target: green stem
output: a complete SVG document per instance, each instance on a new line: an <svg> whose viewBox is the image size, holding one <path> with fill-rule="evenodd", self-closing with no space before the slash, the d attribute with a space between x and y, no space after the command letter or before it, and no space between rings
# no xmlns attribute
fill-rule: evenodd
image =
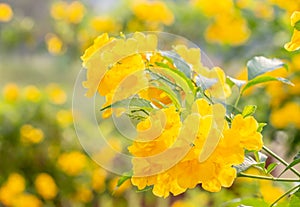
<svg viewBox="0 0 300 207"><path fill-rule="evenodd" d="M238 174L238 177L244 177L258 179L264 180L268 180L280 182L300 182L300 179L296 179L282 178L270 177L266 176L254 175L243 173L242 172Z"/></svg>
<svg viewBox="0 0 300 207"><path fill-rule="evenodd" d="M241 92L236 100L235 104L234 105L235 110L236 109L238 105L240 99L242 95L242 94Z"/></svg>
<svg viewBox="0 0 300 207"><path fill-rule="evenodd" d="M286 192L272 203L270 206L271 207L272 207L279 202L279 201L290 193L294 191L295 190L300 187L300 185L298 185L292 188Z"/></svg>
<svg viewBox="0 0 300 207"><path fill-rule="evenodd" d="M290 163L288 163L275 153L265 146L263 146L263 150L265 151L280 162L287 167L289 164ZM289 169L293 172L293 173L299 177L300 177L300 173L295 169L293 167Z"/></svg>

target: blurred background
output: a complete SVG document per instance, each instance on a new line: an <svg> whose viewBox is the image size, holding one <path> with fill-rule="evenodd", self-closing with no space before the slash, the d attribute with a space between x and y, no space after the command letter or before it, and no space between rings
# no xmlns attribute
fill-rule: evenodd
<svg viewBox="0 0 300 207"><path fill-rule="evenodd" d="M127 34L137 31L162 31L180 35L197 44L208 56L216 66L220 66L229 75L246 80L246 61L257 55L280 58L288 64L290 70L280 69L275 71L270 75L290 78L296 87L286 86L281 83L262 85L248 92L242 104L258 104L257 119L268 124L264 131L265 143L288 159L292 158L299 149L300 127L300 87L300 56L299 52L287 52L282 46L291 39L292 32L290 17L293 11L300 10L300 2L296 0L177 0L160 1L156 0L95 0L67 1L0 0L0 86L1 90L0 101L0 206L111 206L170 206L175 207L188 206L238 206L243 199L251 203L254 197L263 206L276 200L288 186L282 186L267 181L262 182L240 179L229 189L224 189L219 193L207 193L198 188L189 191L180 196L163 199L155 197L150 191L138 192L127 180L120 188L115 187L119 176L105 171L87 156L78 141L74 130L71 106L72 92L76 77L82 67L80 57L86 48L93 43L94 38L105 32L117 37L121 32ZM117 149L120 145L119 140L112 138L110 144ZM107 134L114 137L114 131L108 127ZM113 154L106 159L113 160ZM253 173L261 173L253 169ZM284 201L279 205L285 206Z"/></svg>

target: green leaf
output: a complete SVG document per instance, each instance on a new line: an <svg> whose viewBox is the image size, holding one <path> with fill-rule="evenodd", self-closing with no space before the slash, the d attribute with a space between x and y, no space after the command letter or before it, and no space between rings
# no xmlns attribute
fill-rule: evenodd
<svg viewBox="0 0 300 207"><path fill-rule="evenodd" d="M153 189L153 186L147 186L143 189L140 189L142 190L137 189L137 192L144 192L149 191Z"/></svg>
<svg viewBox="0 0 300 207"><path fill-rule="evenodd" d="M197 75L195 79L196 81L196 85L202 89L203 91L209 88L218 82L219 81L215 78L208 78L199 74L200 75Z"/></svg>
<svg viewBox="0 0 300 207"><path fill-rule="evenodd" d="M123 99L125 100L117 101L109 105L100 109L100 111L103 111L109 108L117 108L121 107L133 109L131 108L141 108L145 110L150 110L150 112L153 108L151 102L145 99L134 97L133 98Z"/></svg>
<svg viewBox="0 0 300 207"><path fill-rule="evenodd" d="M279 176L280 176L285 172L294 166L300 163L300 152L298 152L296 156L294 158L292 162L281 172Z"/></svg>
<svg viewBox="0 0 300 207"><path fill-rule="evenodd" d="M266 76L259 76L261 77L257 77L251 80L246 84L242 90L242 92L240 93L242 93L249 88L258 84L272 81L279 81L286 84L291 85L295 85L287 79L278 77Z"/></svg>
<svg viewBox="0 0 300 207"><path fill-rule="evenodd" d="M263 74L267 72L272 71L274 70L282 67L285 66L285 63L278 59L271 59L261 56L256 56L247 62L248 78L248 80L252 80L253 79L259 75Z"/></svg>
<svg viewBox="0 0 300 207"><path fill-rule="evenodd" d="M257 164L257 163L250 155L246 155L243 163L239 165L235 165L234 168L236 169L237 173L243 172L245 171L252 166Z"/></svg>
<svg viewBox="0 0 300 207"><path fill-rule="evenodd" d="M262 132L262 131L265 125L266 127L267 123L260 123L257 125L259 125L257 129L257 132Z"/></svg>
<svg viewBox="0 0 300 207"><path fill-rule="evenodd" d="M291 198L289 205L289 207L299 207L300 199L300 197L293 195Z"/></svg>
<svg viewBox="0 0 300 207"><path fill-rule="evenodd" d="M266 170L266 173L269 174L278 166L278 163L272 163L270 164L269 164Z"/></svg>
<svg viewBox="0 0 300 207"><path fill-rule="evenodd" d="M246 198L242 199L238 198L225 203L221 206L228 207L269 207L268 203L266 203L263 199L259 198Z"/></svg>
<svg viewBox="0 0 300 207"><path fill-rule="evenodd" d="M148 70L152 73L155 73L166 78L163 78L170 81L170 77L174 80L174 84L176 85L183 90L185 94L186 106L190 106L192 105L194 101L194 97L196 94L196 88L193 83L190 79L186 77L184 73L178 70L171 69L169 68L151 68L151 70Z"/></svg>
<svg viewBox="0 0 300 207"><path fill-rule="evenodd" d="M300 31L300 20L296 22L294 26L295 29L299 31Z"/></svg>
<svg viewBox="0 0 300 207"><path fill-rule="evenodd" d="M227 76L226 79L226 83L231 87L234 85L236 85L239 89L244 85L246 84L246 81L242 80L240 80L233 78L229 76Z"/></svg>
<svg viewBox="0 0 300 207"><path fill-rule="evenodd" d="M246 106L245 106L243 110L242 115L244 118L248 116L250 116L254 114L257 108L257 106L255 105L248 105Z"/></svg>
<svg viewBox="0 0 300 207"><path fill-rule="evenodd" d="M126 181L132 177L133 173L134 172L131 171L127 172L123 173L123 174L119 179L117 183L117 187L119 187Z"/></svg>

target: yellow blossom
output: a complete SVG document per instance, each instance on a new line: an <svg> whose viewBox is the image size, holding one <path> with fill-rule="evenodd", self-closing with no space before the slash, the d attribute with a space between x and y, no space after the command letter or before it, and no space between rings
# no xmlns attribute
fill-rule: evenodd
<svg viewBox="0 0 300 207"><path fill-rule="evenodd" d="M50 33L46 35L45 39L48 51L52 54L55 55L61 54L63 51L63 43L61 39L56 35L51 33Z"/></svg>
<svg viewBox="0 0 300 207"><path fill-rule="evenodd" d="M205 38L210 42L212 42L224 44L234 45L234 46L243 44L247 41L250 35L250 31L247 26L247 23L245 19L238 15L221 15L216 17L214 22L210 25L207 28L205 32ZM227 28L230 27L230 29Z"/></svg>
<svg viewBox="0 0 300 207"><path fill-rule="evenodd" d="M192 107L192 113L186 117L182 124L173 107L162 109L160 113L150 114L150 118L140 122L137 127L138 133L136 140L128 149L130 153L135 157L132 159L133 167L133 175L131 182L140 189L153 185L153 193L158 196L163 197L167 197L170 193L177 195L184 192L189 188L195 188L197 184L202 184L202 188L211 192L216 192L220 191L222 187L230 187L236 177L236 171L233 165L241 164L244 160L244 150L260 150L262 147L262 138L261 134L257 132L258 124L255 119L251 116L245 118L240 115L235 116L230 127L225 123L224 117L217 112L225 111L224 105L216 104L211 105L204 99L197 99ZM198 159L211 141L215 146L210 146L213 150L206 160ZM220 140L212 141L210 135L219 136ZM215 128L215 121L220 122L219 125L224 125L223 128ZM221 130L222 136L216 133Z"/></svg>
<svg viewBox="0 0 300 207"><path fill-rule="evenodd" d="M71 151L73 152L64 153L59 156L57 163L60 169L67 174L71 176L75 176L80 174L86 166L87 162L87 160L86 156L82 153L78 151Z"/></svg>
<svg viewBox="0 0 300 207"><path fill-rule="evenodd" d="M46 88L46 91L49 99L52 103L60 105L58 104L64 104L66 102L67 96L64 90L62 90L57 84L51 83L53 84L49 84Z"/></svg>
<svg viewBox="0 0 300 207"><path fill-rule="evenodd" d="M20 138L22 142L26 144L29 143L36 144L41 142L44 138L44 134L42 130L34 127L28 124L24 125L23 125L20 130Z"/></svg>
<svg viewBox="0 0 300 207"><path fill-rule="evenodd" d="M274 127L279 128L284 128L290 125L291 124L295 125L298 128L300 128L300 118L299 120L300 114L300 106L298 103L294 102L287 102L283 107L276 109L273 110L270 117L271 122Z"/></svg>
<svg viewBox="0 0 300 207"><path fill-rule="evenodd" d="M79 1L73 1L68 5L67 12L67 20L71 23L75 24L80 23L84 16L85 12L85 8L83 4Z"/></svg>
<svg viewBox="0 0 300 207"><path fill-rule="evenodd" d="M14 83L9 83L5 85L2 92L3 92L3 96L5 100L10 101L12 102L17 100L19 96L19 87Z"/></svg>
<svg viewBox="0 0 300 207"><path fill-rule="evenodd" d="M93 170L92 175L92 187L95 191L99 192L103 192L105 189L105 181L107 174L105 170L101 168L100 168Z"/></svg>
<svg viewBox="0 0 300 207"><path fill-rule="evenodd" d="M284 46L286 50L290 51L294 51L299 49L300 47L300 30L297 30L300 28L294 28L294 31L290 42L286 43ZM300 19L300 11L296 11L292 14L291 19L291 26L293 26L294 27L297 22L299 25Z"/></svg>
<svg viewBox="0 0 300 207"><path fill-rule="evenodd" d="M59 111L58 111L56 115L56 119L60 126L65 127L66 127L73 123L73 118L72 111L70 110L61 110Z"/></svg>
<svg viewBox="0 0 300 207"><path fill-rule="evenodd" d="M234 5L233 0L225 0L221 1L215 0L208 1L204 0L192 0L192 4L201 9L201 10L206 16L211 17L221 14L225 14L225 15L233 13L234 9Z"/></svg>
<svg viewBox="0 0 300 207"><path fill-rule="evenodd" d="M93 194L92 192L89 188L89 187L82 185L81 185L76 188L76 192L74 196L74 200L81 202L86 203L90 202L93 198Z"/></svg>
<svg viewBox="0 0 300 207"><path fill-rule="evenodd" d="M24 88L24 93L25 99L26 99L33 102L38 102L41 98L41 93L39 89L35 86L34 85L30 85Z"/></svg>
<svg viewBox="0 0 300 207"><path fill-rule="evenodd" d="M57 194L58 189L57 188L56 184L54 180L49 174L45 173L40 173L36 178L34 184L37 191L44 199L49 200L54 199Z"/></svg>
<svg viewBox="0 0 300 207"><path fill-rule="evenodd" d="M10 174L6 182L1 186L0 191L0 201L4 204L8 206L12 205L17 195L21 194L25 189L25 180L21 175L16 173L11 173L13 174Z"/></svg>
<svg viewBox="0 0 300 207"><path fill-rule="evenodd" d="M120 26L119 26L115 20L109 17L105 16L98 16L96 17L95 17L90 20L90 24L93 29L98 32L113 32L118 31Z"/></svg>
<svg viewBox="0 0 300 207"><path fill-rule="evenodd" d="M132 8L133 13L135 14L137 18L141 19L141 20L149 22L162 23L166 25L171 25L174 21L174 17L172 12L171 11L163 1L158 1L141 0L137 1L134 1Z"/></svg>
<svg viewBox="0 0 300 207"><path fill-rule="evenodd" d="M58 1L54 3L53 3L51 7L51 15L54 19L61 20L65 18L66 16L66 11L68 4L66 2L62 1Z"/></svg>
<svg viewBox="0 0 300 207"><path fill-rule="evenodd" d="M165 105L171 104L172 102L168 95L168 94L161 90L157 88L153 87L149 87L149 88L141 90L139 93L139 96L144 99L151 101L152 103L158 107L162 107L162 104Z"/></svg>
<svg viewBox="0 0 300 207"><path fill-rule="evenodd" d="M0 22L7 22L11 20L13 16L13 12L9 4L4 3L0 3Z"/></svg>
<svg viewBox="0 0 300 207"><path fill-rule="evenodd" d="M69 5L67 2L63 1L56 1L51 7L51 15L54 19L59 20L63 20L67 22L75 24L80 23L85 13L85 8L83 4L81 2L77 1L70 2Z"/></svg>
<svg viewBox="0 0 300 207"><path fill-rule="evenodd" d="M21 195L17 196L13 203L13 206L16 207L29 207L27 206L34 207L42 207L42 203L41 200L40 200L35 196L31 194L25 193L27 194L23 193L25 194L19 194Z"/></svg>

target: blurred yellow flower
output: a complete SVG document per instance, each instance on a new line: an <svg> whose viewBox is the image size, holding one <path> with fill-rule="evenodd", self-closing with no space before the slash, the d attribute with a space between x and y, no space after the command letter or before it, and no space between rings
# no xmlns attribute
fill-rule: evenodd
<svg viewBox="0 0 300 207"><path fill-rule="evenodd" d="M82 185L78 185L80 186L77 186L75 195L74 196L74 200L80 202L86 203L90 202L93 198L93 194L91 189L90 188L90 187Z"/></svg>
<svg viewBox="0 0 300 207"><path fill-rule="evenodd" d="M9 4L4 3L0 3L0 22L7 22L11 20L13 16L13 12Z"/></svg>
<svg viewBox="0 0 300 207"><path fill-rule="evenodd" d="M54 3L53 3L51 7L51 15L54 19L59 20L63 20L67 22L75 24L80 23L85 13L85 9L84 5L80 2L79 1L75 1L68 3L64 1L58 1Z"/></svg>
<svg viewBox="0 0 300 207"><path fill-rule="evenodd" d="M87 160L86 156L82 153L78 151L71 151L73 152L64 153L59 156L57 163L59 168L68 175L72 176L76 176L80 174L86 166L87 164Z"/></svg>
<svg viewBox="0 0 300 207"><path fill-rule="evenodd" d="M174 21L174 16L172 12L163 1L159 1L155 0L156 1L142 0L137 0L133 2L132 8L134 15L138 18L143 21L149 22L160 23L167 25L171 25Z"/></svg>
<svg viewBox="0 0 300 207"><path fill-rule="evenodd" d="M14 201L16 196L23 192L25 189L25 180L21 175L16 173L11 173L13 174L10 174L6 182L1 186L0 191L0 202L8 206L10 206L12 205Z"/></svg>
<svg viewBox="0 0 300 207"><path fill-rule="evenodd" d="M64 90L59 87L59 85L52 83L47 86L46 89L47 94L50 101L51 102L55 104L64 104L66 102L67 98L67 96Z"/></svg>
<svg viewBox="0 0 300 207"><path fill-rule="evenodd" d="M73 123L73 118L72 111L70 110L62 110L58 111L56 115L56 119L60 126L64 127L63 128L68 126Z"/></svg>
<svg viewBox="0 0 300 207"><path fill-rule="evenodd" d="M187 201L177 200L179 201L175 201L171 206L172 207L196 207L197 206L195 203L195 205L192 203Z"/></svg>
<svg viewBox="0 0 300 207"><path fill-rule="evenodd" d="M24 95L26 100L34 102L38 102L41 98L41 93L39 89L35 86L33 85L29 85L24 88Z"/></svg>
<svg viewBox="0 0 300 207"><path fill-rule="evenodd" d="M279 128L283 128L287 127L292 124L298 128L300 128L300 118L299 120L300 114L300 106L298 103L294 102L287 102L283 107L276 109L273 110L270 117L271 122L274 127Z"/></svg>
<svg viewBox="0 0 300 207"><path fill-rule="evenodd" d="M13 203L13 207L42 207L42 203L41 200L40 200L35 196L31 194L26 193L26 194L24 193L19 195L18 195L14 201Z"/></svg>
<svg viewBox="0 0 300 207"><path fill-rule="evenodd" d="M210 42L221 43L219 44L239 45L244 44L248 39L250 35L250 31L248 28L246 20L241 16L239 15L220 15L216 17L214 22L206 28L205 34L205 38Z"/></svg>
<svg viewBox="0 0 300 207"><path fill-rule="evenodd" d="M8 101L11 101L12 102L17 100L19 96L19 89L18 85L17 85L14 83L9 83L5 85L2 92L3 94L4 99Z"/></svg>
<svg viewBox="0 0 300 207"><path fill-rule="evenodd" d="M63 51L63 43L61 39L56 35L51 33L48 33L45 38L46 43L47 47L47 48L49 52L50 53L54 55L58 55L62 53Z"/></svg>
<svg viewBox="0 0 300 207"><path fill-rule="evenodd" d="M203 0L192 0L191 3L197 7L201 9L201 10L206 16L211 17L219 15L228 15L233 13L234 11L234 5L233 0L221 0L223 1L215 0L209 0L211 1Z"/></svg>
<svg viewBox="0 0 300 207"><path fill-rule="evenodd" d="M99 193L104 191L105 189L105 182L107 174L107 173L104 169L100 168L96 168L98 169L93 170L92 175L92 187L95 191L99 192Z"/></svg>
<svg viewBox="0 0 300 207"><path fill-rule="evenodd" d="M286 10L288 14L290 14L296 10L299 10L300 8L300 2L297 0L288 0L290 1L282 0L268 0L272 3L282 9Z"/></svg>
<svg viewBox="0 0 300 207"><path fill-rule="evenodd" d="M84 16L85 12L85 8L83 4L79 1L72 1L74 2L70 3L67 9L67 20L71 23L75 24L80 23Z"/></svg>
<svg viewBox="0 0 300 207"><path fill-rule="evenodd" d="M42 130L37 128L35 128L31 125L27 124L25 125L23 125L20 130L20 138L21 142L25 143L26 144L33 143L31 144L36 144L41 142L44 138L44 134Z"/></svg>
<svg viewBox="0 0 300 207"><path fill-rule="evenodd" d="M52 4L50 12L52 17L57 20L61 20L65 18L66 16L66 9L68 5L67 2L61 1L57 1Z"/></svg>
<svg viewBox="0 0 300 207"><path fill-rule="evenodd" d="M299 28L294 28L293 34L290 42L286 43L284 46L286 50L290 51L294 51L300 49L300 32ZM300 25L300 11L296 11L292 14L291 19L291 26L295 27L296 23L299 25Z"/></svg>
<svg viewBox="0 0 300 207"><path fill-rule="evenodd" d="M120 27L116 21L112 18L107 16L96 16L90 20L90 24L94 31L95 30L97 32L116 32L118 31Z"/></svg>
<svg viewBox="0 0 300 207"><path fill-rule="evenodd" d="M40 173L36 178L34 184L37 191L44 199L49 200L54 199L57 194L58 189L57 188L56 184L53 178L48 174L44 173Z"/></svg>

